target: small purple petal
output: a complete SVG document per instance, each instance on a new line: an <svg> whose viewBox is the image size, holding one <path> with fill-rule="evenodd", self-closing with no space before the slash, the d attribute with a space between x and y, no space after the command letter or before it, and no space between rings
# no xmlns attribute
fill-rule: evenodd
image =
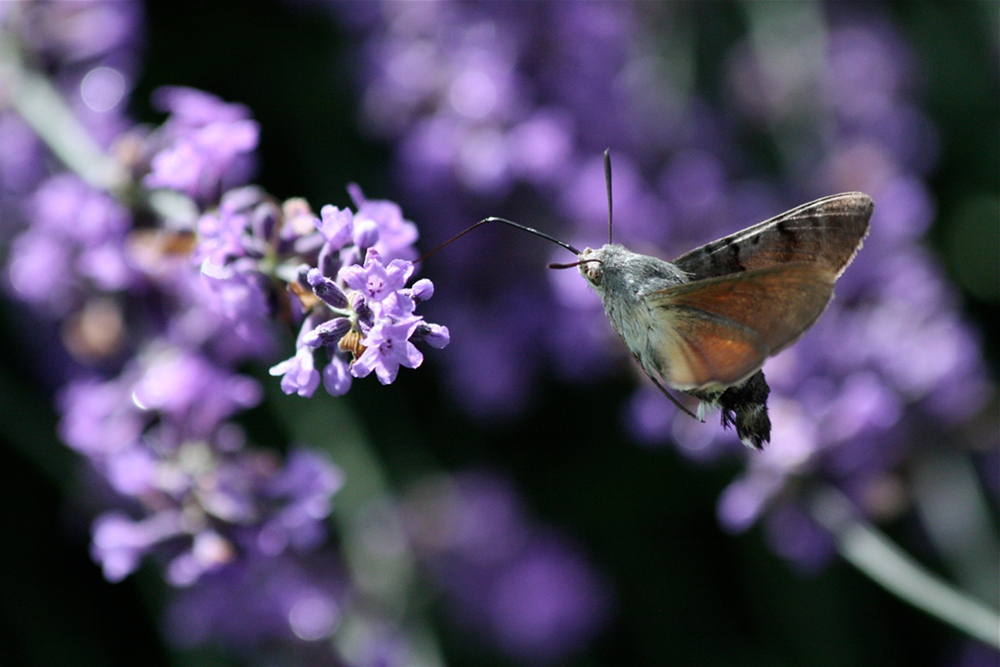
<svg viewBox="0 0 1000 667"><path fill-rule="evenodd" d="M338 355L334 355L330 362L323 370L323 383L328 393L332 396L340 396L346 394L350 388L352 381L352 376L347 362Z"/></svg>
<svg viewBox="0 0 1000 667"><path fill-rule="evenodd" d="M278 223L281 213L279 208L273 202L264 202L255 207L251 216L251 227L255 236L260 239L266 242L272 242L275 235L278 229Z"/></svg>
<svg viewBox="0 0 1000 667"><path fill-rule="evenodd" d="M177 587L184 587L189 586L196 582L203 574L216 570L232 561L236 555L233 546L228 540L212 530L204 530L194 535L191 548L175 557L168 565L166 571L166 578L168 582Z"/></svg>
<svg viewBox="0 0 1000 667"><path fill-rule="evenodd" d="M151 450L143 445L133 445L113 454L107 459L105 474L108 480L114 489L125 496L137 497L152 490L156 482L157 466L157 459Z"/></svg>
<svg viewBox="0 0 1000 667"><path fill-rule="evenodd" d="M374 315L365 297L362 293L359 292L352 295L351 304L351 308L358 317L358 322L364 332L374 324Z"/></svg>
<svg viewBox="0 0 1000 667"><path fill-rule="evenodd" d="M113 583L119 581L135 570L143 555L153 546L161 541L178 533L179 529L178 518L175 514L164 512L144 521L136 522L119 511L104 514L97 518L94 524L92 533L91 556L101 564L105 578Z"/></svg>
<svg viewBox="0 0 1000 667"><path fill-rule="evenodd" d="M438 349L442 349L447 346L450 341L450 335L447 327L440 325L429 323L421 322L411 338L411 340L425 342L432 347Z"/></svg>
<svg viewBox="0 0 1000 667"><path fill-rule="evenodd" d="M311 347L300 347L294 356L270 368L269 373L273 376L282 376L281 385L282 390L287 394L296 393L300 396L311 397L320 382L320 376L314 365Z"/></svg>
<svg viewBox="0 0 1000 667"><path fill-rule="evenodd" d="M171 188L193 196L199 192L200 178L205 166L205 159L190 142L178 142L177 144L156 154L151 163L151 171L143 180L144 185L150 188Z"/></svg>
<svg viewBox="0 0 1000 667"><path fill-rule="evenodd" d="M353 183L348 185L348 191L357 208L355 219L356 226L366 219L374 222L378 231L378 240L376 247L382 252L391 257L411 257L416 256L412 247L418 237L417 225L403 217L401 208L395 203L387 200L370 200L365 197L360 187Z"/></svg>
<svg viewBox="0 0 1000 667"><path fill-rule="evenodd" d="M365 219L354 226L353 241L358 248L366 250L373 247L379 241L379 230L374 221Z"/></svg>
<svg viewBox="0 0 1000 667"><path fill-rule="evenodd" d="M324 205L321 210L322 222L317 224L318 229L327 242L328 247L334 250L340 250L353 239L353 213L348 209L339 209L331 205Z"/></svg>
<svg viewBox="0 0 1000 667"><path fill-rule="evenodd" d="M428 279L424 278L417 281L411 286L411 296L418 304L428 300L434 295L434 287L432 282Z"/></svg>
<svg viewBox="0 0 1000 667"><path fill-rule="evenodd" d="M152 93L153 104L158 110L172 113L171 120L187 125L200 126L212 122L241 120L250 116L249 111L243 104L227 103L216 96L198 89L176 86L161 86Z"/></svg>
<svg viewBox="0 0 1000 667"><path fill-rule="evenodd" d="M382 384L391 384L395 379L400 366L415 368L419 366L424 358L421 352L408 340L419 324L418 320L396 323L383 320L374 326L362 342L366 346L366 350L351 366L351 373L356 377L364 377L374 371Z"/></svg>

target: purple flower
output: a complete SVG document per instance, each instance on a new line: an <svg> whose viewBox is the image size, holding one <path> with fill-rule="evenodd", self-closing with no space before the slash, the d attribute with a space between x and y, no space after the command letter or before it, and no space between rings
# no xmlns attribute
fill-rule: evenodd
<svg viewBox="0 0 1000 667"><path fill-rule="evenodd" d="M605 584L596 577L592 567L572 543L552 536L542 536L526 545L523 553L493 581L493 598L489 604L489 621L499 646L506 653L517 658L538 662L558 662L565 656L583 650L606 621L608 610L608 595Z"/></svg>
<svg viewBox="0 0 1000 667"><path fill-rule="evenodd" d="M259 188L247 187L227 192L218 207L203 214L199 222L194 256L212 297L203 302L223 317L210 335L249 341L265 338L276 298L287 304L288 318L300 325L295 355L271 367L270 374L281 377L282 391L311 397L322 378L329 393L340 396L349 389L352 379L373 372L385 383L396 377L399 366L416 367L423 358L408 340L417 332L417 339L441 349L451 340L447 329L413 314L418 304L434 295L433 283L423 278L411 288L405 286L414 271L413 263L396 257L386 264L378 248L383 246L397 255L413 255L410 245L417 237L412 223L403 219L399 207L391 202L366 200L355 185L350 190L360 207L357 214L328 205L321 209L322 220L313 215L307 202L298 198L286 201L279 209ZM317 367L312 351L324 346L330 361L324 368ZM276 283L287 283L289 293L269 294ZM387 245L379 241L383 229L393 241ZM208 103L197 96L191 102ZM374 347L365 355L369 340ZM201 314L193 322L205 322ZM364 264L359 264L364 249Z"/></svg>
<svg viewBox="0 0 1000 667"><path fill-rule="evenodd" d="M267 279L248 264L232 264L222 267L206 262L202 266L202 273L193 277L185 292L193 301L187 313L176 315L173 324L179 338L188 343L195 344L203 342L213 349L219 359L235 361L247 358L267 358L274 346L273 316L268 301L269 296Z"/></svg>
<svg viewBox="0 0 1000 667"><path fill-rule="evenodd" d="M281 385L282 390L287 394L296 393L300 396L311 397L320 382L320 374L315 368L312 348L306 345L298 348L294 356L271 367L268 372L273 376L282 376Z"/></svg>
<svg viewBox="0 0 1000 667"><path fill-rule="evenodd" d="M130 400L128 387L123 383L108 382L102 383L96 380L83 380L68 385L61 391L58 403L63 416L59 426L59 435L66 444L88 456L98 456L119 450L136 441L147 424L141 414Z"/></svg>
<svg viewBox="0 0 1000 667"><path fill-rule="evenodd" d="M246 119L251 114L243 104L225 102L213 94L195 89L176 86L163 86L153 92L153 103L159 110L171 113L170 124L186 129L199 129L217 122L233 122Z"/></svg>
<svg viewBox="0 0 1000 667"><path fill-rule="evenodd" d="M354 216L350 209L340 209L331 205L324 205L321 210L322 221L317 226L328 246L333 250L339 250L352 241L353 237Z"/></svg>
<svg viewBox="0 0 1000 667"><path fill-rule="evenodd" d="M219 209L204 213L196 224L199 242L197 251L193 258L195 262L203 259L208 263L221 267L231 260L246 255L246 242L245 237L248 230L249 218L246 212L232 209L225 206L225 199Z"/></svg>
<svg viewBox="0 0 1000 667"><path fill-rule="evenodd" d="M249 551L272 557L288 551L313 552L327 536L324 521L330 512L332 495L342 486L342 473L319 456L305 451L294 451L283 464L272 454L245 448L241 431L230 423L218 422L205 437L195 435L204 430L193 411L177 414L146 406L143 436L124 447L106 448L91 455L96 466L104 471L117 492L136 499L142 514L135 520L115 509L103 515L95 523L92 552L109 579L117 581L132 572L146 554L169 555L165 576L175 586L190 586L205 574L231 565Z"/></svg>
<svg viewBox="0 0 1000 667"><path fill-rule="evenodd" d="M130 85L119 50L132 33L137 3L92 2L72 7L31 3L0 9L0 32L25 50L9 67L35 62L68 85L67 107L105 150L116 139L111 159L128 160L121 167L145 186L179 191L145 196L134 183L114 183L114 196L89 184L109 180L77 158L66 161L85 178L63 173L47 178L22 206L28 226L13 245L6 273L13 296L40 309L58 330L75 358L89 362L84 376L64 386L59 395L60 435L101 476L109 509L94 520L91 552L109 581L121 581L149 557L162 563L166 582L185 589L171 617L179 644L187 646L213 641L246 649L274 639L290 644L311 642L324 663L336 659L325 641L340 622L343 585L330 553L315 555L326 542L332 498L344 481L341 472L317 454L295 449L284 460L272 450L251 448L241 427L229 420L263 398L258 382L232 372L237 364L267 355L278 320L302 324L304 333L319 331L330 348L363 319L333 277L362 254L352 243L374 244L384 223L389 237L406 222L382 215L384 201L355 230L350 212L332 212L337 228L323 228L300 199L279 204L258 188L242 187L260 131L244 106L228 104L207 93L183 88L161 88L154 101L171 116L157 131L131 130L115 112ZM19 151L18 161L0 150L4 213L20 206L6 195L28 193L40 179L42 147L10 113L17 105L0 110L0 142ZM310 395L321 380L308 347L299 343L295 357L276 367L284 389ZM335 394L351 384L344 352L336 351L324 379ZM56 142L70 139L41 132L59 158L77 154ZM319 264L329 270L309 285L304 268ZM106 343L106 354L86 360L86 344ZM141 225L137 228L127 207L142 202ZM117 56L118 63L98 64L104 56ZM68 377L84 369L68 364ZM12 169L20 170L20 178L6 178Z"/></svg>
<svg viewBox="0 0 1000 667"><path fill-rule="evenodd" d="M343 485L344 477L340 470L333 467L320 456L307 450L295 450L288 456L284 466L279 472L264 480L261 485L260 496L267 504L277 508L263 524L256 540L256 546L263 554L278 554L290 546L300 551L311 550L319 545L325 535L322 521L331 513L331 498Z"/></svg>
<svg viewBox="0 0 1000 667"><path fill-rule="evenodd" d="M115 582L122 580L137 568L143 556L152 548L163 540L180 533L180 517L175 513L160 513L145 521L136 522L116 510L100 516L94 523L91 553L95 561L101 563L104 576L108 581Z"/></svg>
<svg viewBox="0 0 1000 667"><path fill-rule="evenodd" d="M391 259L399 258L408 259L416 256L413 246L419 236L415 223L403 218L402 211L396 203L386 200L371 200L366 198L358 184L348 184L348 191L357 208L357 212L354 216L354 228L363 227L372 222L377 233L377 241L373 247L379 254Z"/></svg>
<svg viewBox="0 0 1000 667"><path fill-rule="evenodd" d="M390 262L388 266L383 265L381 255L373 248L369 248L367 252L363 267L352 266L341 269L340 278L347 286L363 294L370 305L374 303L380 304L401 289L402 289L414 269L412 263L397 259Z"/></svg>
<svg viewBox="0 0 1000 667"><path fill-rule="evenodd" d="M108 194L95 190L73 175L60 174L44 182L34 194L29 205L33 225L15 240L8 273L11 287L20 299L43 306L53 315L61 316L77 306L87 288L114 291L128 288L136 277L126 255L126 235L131 225L129 213Z"/></svg>
<svg viewBox="0 0 1000 667"><path fill-rule="evenodd" d="M411 261L396 258L385 264L376 247L367 248L363 265L358 265L358 224L351 240L338 230L350 225L351 217L328 206L324 208L325 222L314 225L325 240L315 259L319 267L298 267L297 290L307 284L319 302L302 302L309 312L301 327L296 355L270 369L273 375L283 375L282 386L285 392L310 397L319 383L320 376L311 351L322 346L328 351L330 361L322 370L323 384L331 395L341 395L349 389L352 377L364 377L374 372L383 384L394 382L400 366L415 368L422 362L423 356L410 340L426 340L432 347L443 348L451 340L447 328L426 322L414 313L418 304L430 298L434 292L433 284L427 279L418 280L411 289L405 285L415 269ZM338 251L336 279L324 274L323 258L329 256ZM378 202L377 210L383 210L389 202ZM358 214L353 219L355 223L365 224Z"/></svg>
<svg viewBox="0 0 1000 667"><path fill-rule="evenodd" d="M154 101L159 109L172 113L160 132L161 147L152 158L150 173L144 178L144 185L153 188L162 187L175 189L201 200L218 195L225 187L243 180L248 170L248 158L257 147L259 132L259 125L249 118L249 111L240 104L229 104L210 94L192 89L176 87L163 87L154 92Z"/></svg>
<svg viewBox="0 0 1000 667"><path fill-rule="evenodd" d="M584 648L607 623L611 603L608 585L572 541L530 518L510 482L496 475L482 472L464 472L450 479L426 480L408 493L402 509L405 525L419 559L442 588L448 608L458 624L474 632L519 662L560 663Z"/></svg>
<svg viewBox="0 0 1000 667"><path fill-rule="evenodd" d="M419 367L423 360L423 355L409 339L419 326L419 319L411 318L396 322L385 320L379 321L362 340L365 350L353 363L349 369L354 377L362 378L374 371L382 384L390 384L396 379L400 365L411 369Z"/></svg>
<svg viewBox="0 0 1000 667"><path fill-rule="evenodd" d="M128 365L119 377L108 381L87 380L71 383L61 392L59 406L63 416L59 426L59 434L67 444L89 458L116 491L125 496L142 497L162 490L159 485L164 481L161 459L176 455L186 441L210 441L222 451L236 451L243 445L240 431L225 425L225 420L240 411L257 404L261 397L260 388L255 381L223 371L199 356L162 348Z"/></svg>
<svg viewBox="0 0 1000 667"><path fill-rule="evenodd" d="M91 2L68 5L60 3L5 3L0 13L0 31L6 44L17 44L24 62L43 63L48 79L63 97L67 106L96 141L105 149L132 123L122 116L128 107L129 92L136 81L142 43L143 4L135 1ZM10 192L19 197L30 191L51 173L52 154L17 115L9 103L0 112L0 191Z"/></svg>
<svg viewBox="0 0 1000 667"><path fill-rule="evenodd" d="M171 644L179 648L191 648L210 643L217 643L242 653L252 653L263 644L275 641L314 641L326 638L338 627L343 613L344 597L341 576L327 559L305 559L284 555L280 557L266 556L251 552L247 557L229 566L204 575L197 585L180 591L167 609L165 631ZM327 655L320 661L326 665L332 662L333 656Z"/></svg>

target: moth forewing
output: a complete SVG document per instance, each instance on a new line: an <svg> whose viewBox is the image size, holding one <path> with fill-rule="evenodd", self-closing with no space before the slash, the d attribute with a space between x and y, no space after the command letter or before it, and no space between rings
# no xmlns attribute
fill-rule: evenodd
<svg viewBox="0 0 1000 667"><path fill-rule="evenodd" d="M869 228L869 222L874 206L870 196L857 192L849 192L815 200L745 229L685 253L671 262L695 280L754 270L786 263L804 262L828 266L837 277L844 271L860 248Z"/></svg>

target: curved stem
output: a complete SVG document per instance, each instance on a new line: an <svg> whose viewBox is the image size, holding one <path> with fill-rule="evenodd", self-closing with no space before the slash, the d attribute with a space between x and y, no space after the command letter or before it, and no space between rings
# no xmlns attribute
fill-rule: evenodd
<svg viewBox="0 0 1000 667"><path fill-rule="evenodd" d="M811 508L814 517L835 536L840 554L849 562L873 580L902 599L975 638L1000 649L1000 616L997 611L963 593L929 571L871 524L859 518L853 505L842 493L827 487L812 499Z"/></svg>
<svg viewBox="0 0 1000 667"><path fill-rule="evenodd" d="M65 165L93 187L115 193L124 188L127 183L127 175L121 165L105 153L77 119L61 95L44 76L21 66L13 48L9 46L0 50L0 60L9 77L8 92L13 107L21 117Z"/></svg>
<svg viewBox="0 0 1000 667"><path fill-rule="evenodd" d="M92 187L107 192L125 203L132 203L128 196L140 197L145 205L165 219L182 222L190 226L197 220L199 212L197 204L184 194L168 189L130 191L130 175L124 165L103 150L80 122L62 95L44 75L22 66L13 46L0 35L0 82L6 77L5 88L0 91L0 95L7 94L14 110L65 166Z"/></svg>

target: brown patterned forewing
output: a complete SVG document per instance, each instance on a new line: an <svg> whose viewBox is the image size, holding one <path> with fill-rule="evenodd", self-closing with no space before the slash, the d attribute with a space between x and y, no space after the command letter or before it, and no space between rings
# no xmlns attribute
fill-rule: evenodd
<svg viewBox="0 0 1000 667"><path fill-rule="evenodd" d="M840 275L854 257L868 231L870 218L874 207L870 196L857 192L849 192L825 197L803 205L743 230L685 253L673 261L692 281L761 269L785 263L813 263L827 268L836 276Z"/></svg>

